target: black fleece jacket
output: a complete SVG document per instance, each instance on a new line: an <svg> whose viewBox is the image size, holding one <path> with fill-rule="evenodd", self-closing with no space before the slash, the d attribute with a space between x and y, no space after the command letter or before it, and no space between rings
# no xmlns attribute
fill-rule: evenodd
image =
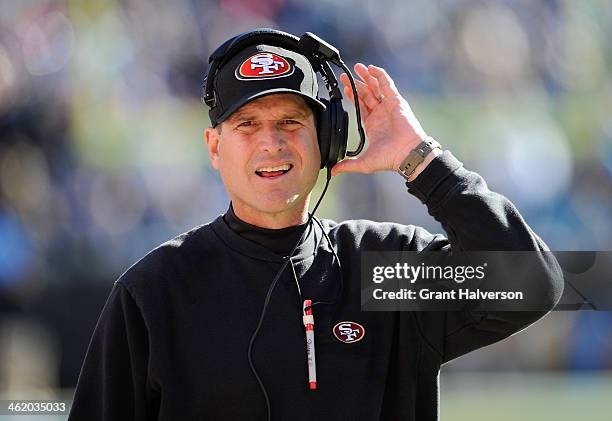
<svg viewBox="0 0 612 421"><path fill-rule="evenodd" d="M308 391L304 326L302 322L302 308L291 267L287 267L273 293L253 351L253 360L270 396L273 420L412 420L425 421L438 419L438 374L442 363L507 337L541 318L546 312L476 312L469 309L450 312L360 312L360 252L366 250L439 250L450 254L451 250L547 250L545 243L529 228L510 200L489 190L482 177L465 169L448 151L436 158L407 188L427 206L429 213L441 223L448 236L432 234L417 226L354 220L338 223L328 220L320 221L341 261L344 284L343 295L337 304L314 308L318 390ZM156 248L122 275L114 285L94 332L78 381L70 421L169 420L265 420L266 403L247 361L248 342L257 323L268 287L284 259L280 255L234 232L221 216ZM303 296L319 300L333 300L338 290L339 268L319 226L315 224L292 258ZM547 274L541 287L553 307L563 293L561 271L550 254L541 253L541 267ZM361 341L349 344L338 341L331 331L340 320L360 323L367 332Z"/></svg>

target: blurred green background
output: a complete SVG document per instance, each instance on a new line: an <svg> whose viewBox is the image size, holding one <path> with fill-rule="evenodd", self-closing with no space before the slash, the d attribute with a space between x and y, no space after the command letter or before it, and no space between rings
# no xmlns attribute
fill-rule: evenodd
<svg viewBox="0 0 612 421"><path fill-rule="evenodd" d="M511 198L528 222L553 250L612 250L612 3L606 0L519 0L509 1L455 0L332 0L90 1L0 0L0 399L71 396L92 329L113 281L129 266L156 245L227 210L228 198L218 175L210 166L202 138L209 117L199 98L209 53L228 37L256 27L273 27L299 35L308 30L337 45L349 66L359 61L385 66L427 130L469 167L483 175L491 188ZM612 420L612 315L608 312L555 312L523 333L447 364L441 374L441 415L443 420ZM437 233L443 230L418 201L407 194L401 178L390 172L368 176L353 174L334 178L318 215L333 219L362 218L419 225ZM351 141L356 144L356 131L353 123Z"/></svg>

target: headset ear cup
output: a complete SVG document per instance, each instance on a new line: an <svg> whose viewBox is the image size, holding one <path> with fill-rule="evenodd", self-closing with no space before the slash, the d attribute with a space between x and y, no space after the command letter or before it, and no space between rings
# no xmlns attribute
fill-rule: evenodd
<svg viewBox="0 0 612 421"><path fill-rule="evenodd" d="M343 160L346 156L347 147L348 143L348 135L349 117L347 112L343 108L339 100L340 106L340 122L341 132L339 132L339 145L337 158L336 162Z"/></svg>
<svg viewBox="0 0 612 421"><path fill-rule="evenodd" d="M330 135L332 131L331 122L332 122L331 113L331 106L330 101L324 98L318 98L326 107L324 111L317 112L317 135L321 158L320 168L323 169L328 165L330 150Z"/></svg>
<svg viewBox="0 0 612 421"><path fill-rule="evenodd" d="M326 165L330 170L336 163L345 158L348 138L348 113L344 110L340 99L334 99L330 101L329 110L330 108L329 121L330 126L329 133L329 150Z"/></svg>

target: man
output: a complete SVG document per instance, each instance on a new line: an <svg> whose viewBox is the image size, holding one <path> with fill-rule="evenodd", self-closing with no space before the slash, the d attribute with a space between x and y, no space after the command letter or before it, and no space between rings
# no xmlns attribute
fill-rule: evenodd
<svg viewBox="0 0 612 421"><path fill-rule="evenodd" d="M205 139L212 164L219 172L232 201L227 213L158 247L129 269L115 284L98 322L80 375L70 420L263 420L268 410L274 420L437 420L438 397L437 378L442 363L509 336L543 316L546 312L478 312L469 310L441 312L360 312L360 251L432 250L447 254L460 250L548 250L542 240L529 228L514 206L504 197L489 190L480 176L465 169L451 153L434 147L408 177L407 188L426 205L430 214L441 222L449 237L430 233L418 227L361 220L338 223L328 220L314 220L307 226L310 195L319 173L321 156L317 140L317 115L323 111L315 84L303 82L315 74L308 61L291 51L264 44L241 49L216 76L215 94L220 108L210 112L214 127L206 129ZM333 167L332 173L397 171L406 157L428 137L388 74L381 67L356 64L357 88L369 147L360 157L343 160ZM283 58L283 66L277 65L274 90L246 79L241 68L257 54ZM313 305L316 373L316 391L308 374L303 299L311 299L323 305ZM548 274L541 287L553 307L562 292L556 262L542 253L540 265ZM340 77L347 98L354 97L346 73ZM269 284L289 257L290 261L273 290Z"/></svg>

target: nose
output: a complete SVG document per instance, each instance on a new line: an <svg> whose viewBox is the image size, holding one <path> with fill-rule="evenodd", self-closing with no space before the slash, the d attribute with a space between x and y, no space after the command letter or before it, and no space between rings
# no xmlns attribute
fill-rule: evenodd
<svg viewBox="0 0 612 421"><path fill-rule="evenodd" d="M286 147L286 143L285 134L279 128L275 121L264 121L262 128L259 132L259 137L258 142L260 147L262 151L271 152L277 152L281 151Z"/></svg>

